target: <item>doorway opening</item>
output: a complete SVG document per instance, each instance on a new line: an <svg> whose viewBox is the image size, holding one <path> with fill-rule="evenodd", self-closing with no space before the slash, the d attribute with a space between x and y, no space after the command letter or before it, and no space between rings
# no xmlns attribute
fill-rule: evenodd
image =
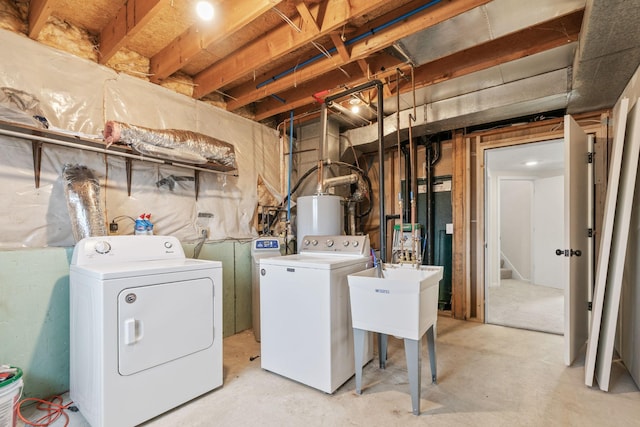
<svg viewBox="0 0 640 427"><path fill-rule="evenodd" d="M485 150L485 231L486 235L485 260L485 318L488 323L558 334L564 334L564 302L563 260L555 254L555 249L563 247L564 223L564 139L553 140Z"/></svg>

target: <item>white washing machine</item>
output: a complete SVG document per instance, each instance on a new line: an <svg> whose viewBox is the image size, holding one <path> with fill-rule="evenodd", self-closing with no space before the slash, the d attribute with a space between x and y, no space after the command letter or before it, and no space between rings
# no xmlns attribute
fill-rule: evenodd
<svg viewBox="0 0 640 427"><path fill-rule="evenodd" d="M260 276L259 271L261 259L276 256L281 256L281 246L278 238L272 237L261 237L252 241L251 255L252 259L252 326L255 338L258 343L261 339L260 332Z"/></svg>
<svg viewBox="0 0 640 427"><path fill-rule="evenodd" d="M134 426L222 385L222 266L220 262L186 258L180 243L176 238L163 236L102 236L82 239L75 247L70 269L70 397L92 427L117 427Z"/></svg>
<svg viewBox="0 0 640 427"><path fill-rule="evenodd" d="M339 236L308 236L300 243L299 254L260 259L261 361L262 368L331 394L355 374L354 350L347 275L367 269L371 266L369 236ZM369 333L365 347L364 365L373 358L372 340Z"/></svg>

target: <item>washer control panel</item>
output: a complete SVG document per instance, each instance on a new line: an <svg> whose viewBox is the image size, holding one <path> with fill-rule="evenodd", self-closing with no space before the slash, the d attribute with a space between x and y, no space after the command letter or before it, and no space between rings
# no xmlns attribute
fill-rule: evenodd
<svg viewBox="0 0 640 427"><path fill-rule="evenodd" d="M329 253L359 255L368 255L370 248L369 239L368 235L358 235L354 236L338 235L329 235L325 236L313 235L305 236L298 246L298 253Z"/></svg>

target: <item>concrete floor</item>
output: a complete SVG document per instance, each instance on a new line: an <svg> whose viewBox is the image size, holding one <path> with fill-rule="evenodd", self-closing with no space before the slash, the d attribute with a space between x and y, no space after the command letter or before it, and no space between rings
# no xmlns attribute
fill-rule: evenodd
<svg viewBox="0 0 640 427"><path fill-rule="evenodd" d="M640 392L624 368L615 362L611 391L607 393L584 385L583 360L568 368L563 365L563 336L491 325L460 321L442 316L438 319L437 353L438 359L438 385L431 384L427 351L424 347L421 416L413 416L402 341L390 336L387 369L381 372L375 359L363 369L363 395L355 395L355 382L353 377L333 394L329 395L261 369L260 358L250 361L251 357L259 354L260 346L255 342L251 330L224 339L224 386L146 423L145 427L206 426L425 426L595 426L599 425L640 426ZM80 427L87 425L80 415L73 414L69 426Z"/></svg>

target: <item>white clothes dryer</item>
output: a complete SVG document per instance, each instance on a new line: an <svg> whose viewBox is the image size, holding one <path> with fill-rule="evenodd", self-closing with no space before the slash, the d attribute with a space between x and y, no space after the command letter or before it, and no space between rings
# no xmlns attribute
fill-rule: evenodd
<svg viewBox="0 0 640 427"><path fill-rule="evenodd" d="M264 258L260 260L261 367L265 369L328 393L332 393L355 374L355 363L348 283L347 276L371 267L369 236L338 236L306 236L300 244L300 253L274 258ZM373 358L372 340L369 333L366 338L364 364Z"/></svg>
<svg viewBox="0 0 640 427"><path fill-rule="evenodd" d="M220 262L186 258L180 242L175 237L159 236L104 236L84 238L75 247L70 268L70 397L92 427L117 427L134 426L222 385L222 266Z"/></svg>

